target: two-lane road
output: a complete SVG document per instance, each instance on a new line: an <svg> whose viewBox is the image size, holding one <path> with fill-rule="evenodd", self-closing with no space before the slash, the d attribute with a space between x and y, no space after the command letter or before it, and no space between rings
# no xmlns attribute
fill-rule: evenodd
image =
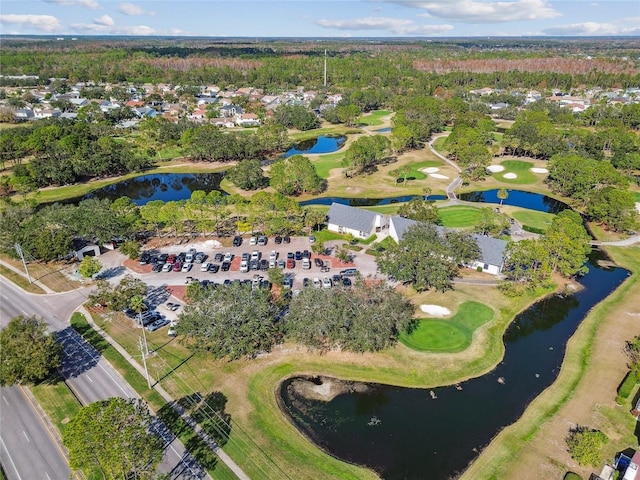
<svg viewBox="0 0 640 480"><path fill-rule="evenodd" d="M71 473L64 453L43 421L28 397L18 386L0 388L0 460L9 479L14 480L68 480Z"/></svg>

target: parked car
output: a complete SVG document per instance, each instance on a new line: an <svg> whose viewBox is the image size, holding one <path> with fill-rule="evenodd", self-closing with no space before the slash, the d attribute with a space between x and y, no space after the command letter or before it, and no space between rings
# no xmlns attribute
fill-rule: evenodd
<svg viewBox="0 0 640 480"><path fill-rule="evenodd" d="M282 242L282 237L279 235L277 235L274 239L274 243L278 245L280 245Z"/></svg>
<svg viewBox="0 0 640 480"><path fill-rule="evenodd" d="M172 311L175 311L179 309L181 305L180 304L171 302L167 302L166 305L167 308Z"/></svg>
<svg viewBox="0 0 640 480"><path fill-rule="evenodd" d="M170 272L172 269L172 263L165 263L162 267L162 272Z"/></svg>
<svg viewBox="0 0 640 480"><path fill-rule="evenodd" d="M346 277L342 277L342 282L343 286L348 287L352 285L352 282L350 278Z"/></svg>
<svg viewBox="0 0 640 480"><path fill-rule="evenodd" d="M357 273L357 269L355 268L350 268L340 271L340 275L343 276L355 276Z"/></svg>
<svg viewBox="0 0 640 480"><path fill-rule="evenodd" d="M224 261L221 265L220 269L223 271L229 271L230 269L231 263L226 261Z"/></svg>
<svg viewBox="0 0 640 480"><path fill-rule="evenodd" d="M309 239L310 244L314 244L316 241L316 240L315 236L311 235L310 234Z"/></svg>
<svg viewBox="0 0 640 480"><path fill-rule="evenodd" d="M285 275L284 279L283 280L283 288L286 289L291 289L293 284L293 278L289 275Z"/></svg>
<svg viewBox="0 0 640 480"><path fill-rule="evenodd" d="M253 246L257 244L257 237L253 236L250 239L249 245Z"/></svg>
<svg viewBox="0 0 640 480"><path fill-rule="evenodd" d="M305 249L302 253L302 257L305 258L309 259L311 258L311 254L310 251Z"/></svg>
<svg viewBox="0 0 640 480"><path fill-rule="evenodd" d="M157 262L162 264L166 263L169 255L167 253L163 253L159 255L158 258Z"/></svg>
<svg viewBox="0 0 640 480"><path fill-rule="evenodd" d="M186 252L182 252L177 255L176 260L177 262L184 263L186 258Z"/></svg>
<svg viewBox="0 0 640 480"><path fill-rule="evenodd" d="M295 260L302 260L303 256L302 257L302 252L300 251L296 251L295 254Z"/></svg>
<svg viewBox="0 0 640 480"><path fill-rule="evenodd" d="M291 241L290 236L287 235L283 237L283 241L285 244L289 244Z"/></svg>
<svg viewBox="0 0 640 480"><path fill-rule="evenodd" d="M311 269L311 262L308 258L304 258L302 261L302 269L309 270L307 269Z"/></svg>
<svg viewBox="0 0 640 480"><path fill-rule="evenodd" d="M157 330L169 324L170 322L168 319L164 318L160 318L152 323L146 327L149 332L152 332Z"/></svg>
<svg viewBox="0 0 640 480"><path fill-rule="evenodd" d="M172 254L169 254L166 259L166 263L172 264L175 263L176 259L176 255Z"/></svg>
<svg viewBox="0 0 640 480"><path fill-rule="evenodd" d="M163 267L163 264L157 263L155 263L152 268L152 272L161 272Z"/></svg>
<svg viewBox="0 0 640 480"><path fill-rule="evenodd" d="M264 236L261 236L258 238L257 245L262 246L263 246L267 245L268 241L268 237Z"/></svg>
<svg viewBox="0 0 640 480"><path fill-rule="evenodd" d="M261 252L257 250L253 250L251 253L250 260L260 260L261 258Z"/></svg>
<svg viewBox="0 0 640 480"><path fill-rule="evenodd" d="M249 262L245 260L242 260L240 264L240 268L239 271L243 273L245 273L249 271Z"/></svg>
<svg viewBox="0 0 640 480"><path fill-rule="evenodd" d="M314 277L312 281L313 286L317 288L318 288L322 287L322 283L320 279L318 277Z"/></svg>
<svg viewBox="0 0 640 480"><path fill-rule="evenodd" d="M191 269L193 265L192 263L184 263L182 266L181 271L184 272L189 272Z"/></svg>
<svg viewBox="0 0 640 480"><path fill-rule="evenodd" d="M333 285L331 278L328 277L328 276L324 276L322 280L322 287L325 288L331 288Z"/></svg>
<svg viewBox="0 0 640 480"><path fill-rule="evenodd" d="M195 263L203 263L206 259L208 257L205 253L201 252L196 253L196 254L194 259Z"/></svg>
<svg viewBox="0 0 640 480"><path fill-rule="evenodd" d="M259 260L255 259L254 260L250 260L249 265L249 267L251 271L255 271L259 270Z"/></svg>
<svg viewBox="0 0 640 480"><path fill-rule="evenodd" d="M241 260L244 261L249 261L250 259L250 254L247 252L243 252L241 256Z"/></svg>
<svg viewBox="0 0 640 480"><path fill-rule="evenodd" d="M219 252L214 255L214 261L217 262L222 262L223 260L223 254Z"/></svg>
<svg viewBox="0 0 640 480"><path fill-rule="evenodd" d="M241 236L235 236L233 240L233 245L234 247L238 247L242 245L242 240L243 240Z"/></svg>
<svg viewBox="0 0 640 480"><path fill-rule="evenodd" d="M269 260L269 268L275 268L277 265L277 260L273 259L274 260Z"/></svg>
<svg viewBox="0 0 640 480"><path fill-rule="evenodd" d="M310 279L305 277L304 279L303 277L303 287L305 287L306 288L311 286L312 284Z"/></svg>
<svg viewBox="0 0 640 480"><path fill-rule="evenodd" d="M173 272L177 272L181 271L182 267L182 263L177 261L173 264L173 269L172 267Z"/></svg>
<svg viewBox="0 0 640 480"><path fill-rule="evenodd" d="M211 264L208 262L203 262L200 267L200 271L205 272L209 271L209 268Z"/></svg>
<svg viewBox="0 0 640 480"><path fill-rule="evenodd" d="M215 274L216 273L219 271L220 267L219 265L210 263L209 266L208 271Z"/></svg>
<svg viewBox="0 0 640 480"><path fill-rule="evenodd" d="M224 262L230 262L232 261L234 256L232 253L228 252L224 254L223 261Z"/></svg>
<svg viewBox="0 0 640 480"><path fill-rule="evenodd" d="M167 335L173 337L177 336L177 332L176 328L174 324L176 322L171 322L171 323L167 332Z"/></svg>
<svg viewBox="0 0 640 480"><path fill-rule="evenodd" d="M265 271L267 271L269 267L269 262L267 259L263 259L259 261L259 266L260 270Z"/></svg>
<svg viewBox="0 0 640 480"><path fill-rule="evenodd" d="M295 268L295 260L293 259L288 259L286 265L287 268L291 269Z"/></svg>
<svg viewBox="0 0 640 480"><path fill-rule="evenodd" d="M277 260L278 256L278 252L276 250L272 250L269 256L269 260Z"/></svg>
<svg viewBox="0 0 640 480"><path fill-rule="evenodd" d="M295 257L294 253L292 252L288 252L287 255L287 259L294 259Z"/></svg>
<svg viewBox="0 0 640 480"><path fill-rule="evenodd" d="M192 253L187 253L185 257L185 263L192 263L194 260L194 255L190 254Z"/></svg>
<svg viewBox="0 0 640 480"><path fill-rule="evenodd" d="M277 267L280 268L284 269L286 265L286 261L283 259L277 261Z"/></svg>
<svg viewBox="0 0 640 480"><path fill-rule="evenodd" d="M154 265L152 264L156 264L158 261L158 256L156 255L150 255L148 263Z"/></svg>
<svg viewBox="0 0 640 480"><path fill-rule="evenodd" d="M149 253L145 252L144 252L140 255L139 260L139 264L141 265L145 265L149 263L151 257Z"/></svg>
<svg viewBox="0 0 640 480"><path fill-rule="evenodd" d="M324 266L324 261L319 258L316 257L314 260L314 263L316 267L320 267L320 268Z"/></svg>

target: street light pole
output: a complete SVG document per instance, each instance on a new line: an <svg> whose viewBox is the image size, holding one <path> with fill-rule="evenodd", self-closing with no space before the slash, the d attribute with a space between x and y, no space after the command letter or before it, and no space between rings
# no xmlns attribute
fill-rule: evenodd
<svg viewBox="0 0 640 480"><path fill-rule="evenodd" d="M34 283L33 282L30 276L27 265L24 255L23 251L20 245L16 243L14 247L19 256L20 256L27 275L28 279L30 283Z"/></svg>

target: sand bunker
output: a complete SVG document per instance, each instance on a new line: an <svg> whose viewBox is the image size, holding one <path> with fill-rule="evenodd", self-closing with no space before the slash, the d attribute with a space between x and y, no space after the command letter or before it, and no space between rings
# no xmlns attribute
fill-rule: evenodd
<svg viewBox="0 0 640 480"><path fill-rule="evenodd" d="M500 172L504 170L505 168L504 166L500 165L491 165L486 169L494 173Z"/></svg>
<svg viewBox="0 0 640 480"><path fill-rule="evenodd" d="M451 312L448 308L437 305L429 304L422 304L420 307L421 311L430 315L435 316L441 317L446 316L451 314Z"/></svg>
<svg viewBox="0 0 640 480"><path fill-rule="evenodd" d="M513 179L517 178L517 175L514 173L507 173L502 176L506 179Z"/></svg>
<svg viewBox="0 0 640 480"><path fill-rule="evenodd" d="M427 167L429 168L425 168L421 169L422 172L427 174L431 174L435 173L439 171L439 168L437 167Z"/></svg>
<svg viewBox="0 0 640 480"><path fill-rule="evenodd" d="M447 176L435 173L432 173L428 176L438 179L448 179L449 177Z"/></svg>
<svg viewBox="0 0 640 480"><path fill-rule="evenodd" d="M534 173L546 174L549 173L548 169L544 168L540 168L534 167L529 169L531 170L530 171Z"/></svg>
<svg viewBox="0 0 640 480"><path fill-rule="evenodd" d="M640 214L640 202L636 202L635 205L636 209Z"/></svg>

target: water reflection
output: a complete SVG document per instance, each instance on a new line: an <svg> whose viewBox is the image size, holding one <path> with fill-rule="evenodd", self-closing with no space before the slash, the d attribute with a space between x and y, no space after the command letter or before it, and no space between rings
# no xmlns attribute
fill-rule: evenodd
<svg viewBox="0 0 640 480"><path fill-rule="evenodd" d="M508 198L502 202L503 204L556 214L570 207L568 205L553 198L536 193L517 190L508 190ZM463 193L458 195L458 199L466 201L485 203L492 203L499 204L501 200L497 198L498 188L493 190L479 191Z"/></svg>
<svg viewBox="0 0 640 480"><path fill-rule="evenodd" d="M298 154L318 154L335 152L342 147L346 140L345 136L336 137L326 136L320 136L316 138L303 141L296 144L282 156L285 158Z"/></svg>

